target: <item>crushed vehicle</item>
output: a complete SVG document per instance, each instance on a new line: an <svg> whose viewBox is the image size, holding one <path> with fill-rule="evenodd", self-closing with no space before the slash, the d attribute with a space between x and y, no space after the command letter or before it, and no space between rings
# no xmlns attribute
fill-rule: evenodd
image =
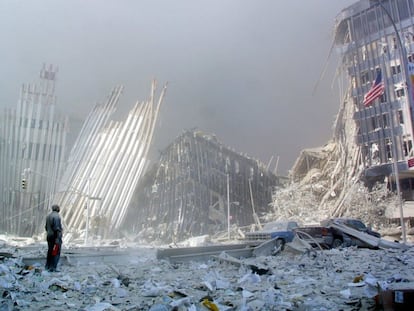
<svg viewBox="0 0 414 311"><path fill-rule="evenodd" d="M372 248L376 248L375 243L376 242L372 243L372 237L375 239L380 239L381 235L377 232L373 231L370 227L366 226L361 220L349 218L334 218L321 221L321 225L330 228L333 234L334 238L332 246L333 248L342 247L354 246ZM349 230L351 233L350 235Z"/></svg>
<svg viewBox="0 0 414 311"><path fill-rule="evenodd" d="M309 243L313 248L317 248L328 249L332 248L334 237L333 233L331 228L319 226L305 226L303 227L298 227L293 230L297 237Z"/></svg>
<svg viewBox="0 0 414 311"><path fill-rule="evenodd" d="M368 234L378 238L381 238L381 234L372 230L370 227L365 225L361 220L349 218L332 218L334 219L329 219L322 221L321 220L321 225L327 227L328 227L333 223L341 224L346 226Z"/></svg>
<svg viewBox="0 0 414 311"><path fill-rule="evenodd" d="M298 223L295 221L274 221L276 222L271 222L264 224L263 229L258 231L250 232L245 232L245 239L249 241L258 241L271 240L276 239L276 245L282 249L286 243L292 242L293 238L294 238L295 234L293 230L298 227Z"/></svg>
<svg viewBox="0 0 414 311"><path fill-rule="evenodd" d="M378 244L376 240L380 239L381 235L377 232L373 231L370 227L366 226L361 220L349 218L334 218L321 221L321 226L305 227L298 228L295 230L299 238L308 242L314 247L320 246L324 248L333 248L353 246L372 248L376 248Z"/></svg>

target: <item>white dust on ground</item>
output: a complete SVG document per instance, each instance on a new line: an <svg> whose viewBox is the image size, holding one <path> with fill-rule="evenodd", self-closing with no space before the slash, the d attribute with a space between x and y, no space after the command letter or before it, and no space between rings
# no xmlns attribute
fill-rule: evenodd
<svg viewBox="0 0 414 311"><path fill-rule="evenodd" d="M59 266L60 272L50 273L44 270L44 255L46 251L46 243L22 239L10 239L0 235L1 252L12 253L14 258L3 257L0 262L0 311L19 310L86 310L90 311L117 310L210 310L199 302L206 296L221 310L354 310L367 309L375 305L375 297L379 291L390 287L403 286L414 287L414 248L405 249L377 250L350 248L315 251L298 254L286 250L275 256L249 258L242 260L241 266L218 260L172 264L165 260L156 260L154 248L130 245L121 241L116 248L123 256L113 262L104 262L97 257L86 262L80 262L63 260ZM30 267L24 265L22 258L41 257ZM252 271L252 267L259 268L258 274ZM64 249L64 253L70 253L70 249Z"/></svg>

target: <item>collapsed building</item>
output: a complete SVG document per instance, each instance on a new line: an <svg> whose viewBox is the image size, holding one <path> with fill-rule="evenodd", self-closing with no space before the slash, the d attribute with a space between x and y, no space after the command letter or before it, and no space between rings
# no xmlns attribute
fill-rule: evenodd
<svg viewBox="0 0 414 311"><path fill-rule="evenodd" d="M133 226L135 232L140 232L141 236L151 240L160 240L170 242L178 241L193 236L208 234L213 235L218 232L231 232L233 228L247 226L253 224L260 226L260 217L269 212L273 192L283 181L267 169L263 163L235 151L224 145L213 135L197 130L187 130L165 149L161 153L160 160L148 173L142 180L129 211L126 226Z"/></svg>
<svg viewBox="0 0 414 311"><path fill-rule="evenodd" d="M111 121L110 117L116 109L123 87L121 86L115 88L103 104L97 104L88 116L71 152L54 201L63 206L62 213L64 224L70 233L76 235L83 230L87 242L89 229L98 230L101 235L117 230L123 221L131 198L137 184L144 172L148 163L147 157L160 107L165 96L166 86L164 86L159 95L156 94L156 81L152 81L150 96L148 100L140 102L138 101L129 113L125 121Z"/></svg>
<svg viewBox="0 0 414 311"><path fill-rule="evenodd" d="M48 211L57 188L58 181L63 171L66 151L66 142L68 130L68 119L56 112L56 106L55 85L58 67L44 65L40 73L40 77L38 82L22 85L18 102L17 109L8 109L1 115L0 130L0 192L1 196L0 221L0 231L23 236L29 236L36 232L43 227L44 216Z"/></svg>
<svg viewBox="0 0 414 311"><path fill-rule="evenodd" d="M328 217L351 216L360 218L379 227L404 221L408 223L413 215L414 172L413 127L413 95L414 29L414 4L413 0L383 1L360 0L338 14L334 30L334 39L331 52L335 46L341 57L337 80L341 94L339 110L334 124L332 140L322 147L302 151L291 171L292 185L275 194L273 199L274 217L287 218L301 215L311 223ZM296 202L294 207L291 201Z"/></svg>
<svg viewBox="0 0 414 311"><path fill-rule="evenodd" d="M43 65L39 82L22 86L16 111L8 108L1 116L0 139L0 188L1 192L0 221L0 231L23 236L28 236L43 232L44 218L52 204L59 204L67 237L78 235L83 232L86 239L90 228L98 228L106 233L116 230L123 221L130 200L137 184L148 164L148 155L158 114L166 92L166 86L157 94L156 81L152 82L150 95L147 101L137 102L124 121L113 121L109 119L116 110L123 88L122 86L115 87L104 103L97 103L88 116L72 148L67 148L67 138L69 130L69 121L67 117L60 117L56 111L55 83L58 71L56 67Z"/></svg>

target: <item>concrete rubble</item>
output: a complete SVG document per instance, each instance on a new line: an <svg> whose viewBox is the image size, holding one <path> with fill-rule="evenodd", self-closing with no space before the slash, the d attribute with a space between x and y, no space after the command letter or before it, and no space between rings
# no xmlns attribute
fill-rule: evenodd
<svg viewBox="0 0 414 311"><path fill-rule="evenodd" d="M120 310L308 310L363 310L376 308L379 291L392 287L414 288L414 249L359 249L354 247L321 251L311 250L299 251L298 247L289 247L273 256L256 256L248 258L234 259L225 253L208 260L177 263L156 259L155 249L136 245L131 245L124 241L110 241L96 250L113 245L113 251L119 252L119 256L108 262L90 259L86 261L69 260L63 261L59 268L61 272L51 273L44 270L45 243L26 239L0 236L2 250L0 257L0 310L83 310L87 311ZM37 261L25 265L25 258L37 257ZM71 253L71 248L65 248L61 257Z"/></svg>

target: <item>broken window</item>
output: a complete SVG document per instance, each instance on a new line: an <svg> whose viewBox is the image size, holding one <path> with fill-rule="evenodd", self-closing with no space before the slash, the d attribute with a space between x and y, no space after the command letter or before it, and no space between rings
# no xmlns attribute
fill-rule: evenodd
<svg viewBox="0 0 414 311"><path fill-rule="evenodd" d="M412 141L410 140L406 140L403 142L403 146L404 156L408 156L410 153L412 149Z"/></svg>
<svg viewBox="0 0 414 311"><path fill-rule="evenodd" d="M386 142L386 154L388 161L392 160L392 150L391 146L392 147L390 139L387 139Z"/></svg>
<svg viewBox="0 0 414 311"><path fill-rule="evenodd" d="M379 151L378 144L374 143L371 146L371 159L373 164L379 164Z"/></svg>
<svg viewBox="0 0 414 311"><path fill-rule="evenodd" d="M396 89L396 94L397 98L400 98L404 96L405 94L404 89L402 88L397 90Z"/></svg>

